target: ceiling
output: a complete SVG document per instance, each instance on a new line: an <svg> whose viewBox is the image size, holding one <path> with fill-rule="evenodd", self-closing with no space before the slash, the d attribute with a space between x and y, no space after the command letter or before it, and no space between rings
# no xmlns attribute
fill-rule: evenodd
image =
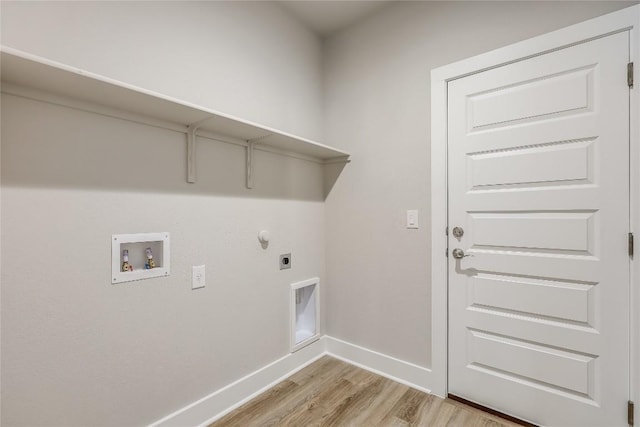
<svg viewBox="0 0 640 427"><path fill-rule="evenodd" d="M390 0L366 0L354 1L314 0L300 0L296 1L278 1L291 12L307 27L322 37L327 37L351 25L367 16L373 14L388 4Z"/></svg>

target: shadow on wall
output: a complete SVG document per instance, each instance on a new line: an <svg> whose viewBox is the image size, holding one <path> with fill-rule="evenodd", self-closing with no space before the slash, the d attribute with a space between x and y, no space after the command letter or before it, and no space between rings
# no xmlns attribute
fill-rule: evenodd
<svg viewBox="0 0 640 427"><path fill-rule="evenodd" d="M336 163L331 163L324 165L324 191L324 198L326 199L330 193L333 187L337 181L340 175L347 164L348 163L342 162L338 162Z"/></svg>
<svg viewBox="0 0 640 427"><path fill-rule="evenodd" d="M253 190L246 187L246 148L200 136L197 142L197 182L193 184L186 183L186 135L182 133L10 95L2 95L2 184L6 186L68 188L109 191L150 192L239 197L323 201L335 183L344 164L326 165L285 155L262 151L258 148L254 149Z"/></svg>

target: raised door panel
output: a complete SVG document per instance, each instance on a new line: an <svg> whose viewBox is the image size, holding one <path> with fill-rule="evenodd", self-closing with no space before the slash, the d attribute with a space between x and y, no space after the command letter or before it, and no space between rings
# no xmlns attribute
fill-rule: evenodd
<svg viewBox="0 0 640 427"><path fill-rule="evenodd" d="M512 415L543 425L581 426L626 425L626 414L620 408L628 398L629 259L625 251L629 220L628 117L628 89L624 75L628 54L628 34L620 33L455 80L449 83L448 114L449 225L466 230L461 239L449 235L449 249L462 248L468 256L460 260L449 259L449 392Z"/></svg>

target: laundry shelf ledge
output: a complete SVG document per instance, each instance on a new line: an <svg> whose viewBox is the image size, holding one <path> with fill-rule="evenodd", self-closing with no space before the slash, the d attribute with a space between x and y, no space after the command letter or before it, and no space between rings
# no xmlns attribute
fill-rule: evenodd
<svg viewBox="0 0 640 427"><path fill-rule="evenodd" d="M6 93L5 87L16 86L136 115L179 125L188 136L188 182L195 182L195 137L199 130L247 142L247 187L251 187L251 153L254 147L269 147L280 151L302 155L322 163L349 162L350 153L323 144L241 119L203 107L70 66L40 57L5 46L1 46L1 72L3 93Z"/></svg>

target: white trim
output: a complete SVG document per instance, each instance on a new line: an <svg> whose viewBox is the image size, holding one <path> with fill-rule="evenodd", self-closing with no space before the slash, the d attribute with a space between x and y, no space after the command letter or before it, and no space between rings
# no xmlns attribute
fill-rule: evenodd
<svg viewBox="0 0 640 427"><path fill-rule="evenodd" d="M431 70L432 81L437 80L448 81L526 59L560 49L626 30L637 26L637 17L640 6L636 5L564 28L482 54Z"/></svg>
<svg viewBox="0 0 640 427"><path fill-rule="evenodd" d="M447 242L444 231L447 226L447 160L446 156L447 136L447 82L465 76L584 42L620 31L630 30L632 60L636 59L636 78L638 73L640 54L638 29L640 25L640 5L636 5L600 17L480 55L438 68L431 71L431 148L432 264L432 392L442 397L447 395L447 337L448 323L447 278L446 259ZM636 83L631 98L632 193L633 230L640 230L640 176L637 169L640 164L640 134L638 120L640 113L640 98L638 91L640 84ZM638 326L640 321L640 293L634 289L640 273L640 256L636 256L632 264L633 276L631 321L632 381L630 393L632 399L640 390L640 330Z"/></svg>
<svg viewBox="0 0 640 427"><path fill-rule="evenodd" d="M290 284L290 350L292 353L316 341L320 338L320 326L321 322L320 315L321 311L320 300L320 279L317 277ZM315 303L313 308L315 311L313 315L315 323L313 333L312 335L300 342L296 342L297 336L297 316L296 291L306 287L310 287L315 288L311 291L314 293L314 301Z"/></svg>
<svg viewBox="0 0 640 427"><path fill-rule="evenodd" d="M329 336L322 337L326 347L326 354L379 375L410 387L427 393L431 393L431 370L381 353L358 346Z"/></svg>
<svg viewBox="0 0 640 427"><path fill-rule="evenodd" d="M637 242L640 237L640 121L640 73L640 34L640 6L636 6L634 11L636 24L630 32L630 62L635 62L634 77L635 83L634 87L630 92L630 204L631 231L635 233ZM630 359L631 363L630 376L630 400L638 402L640 389L640 294L638 287L640 272L640 246L636 242L636 257L632 261L631 269L630 310L631 319L630 336Z"/></svg>
<svg viewBox="0 0 640 427"><path fill-rule="evenodd" d="M431 371L426 368L328 336L323 336L317 341L295 352L285 356L192 403L153 423L148 427L199 426L204 427L215 421L254 398L293 374L326 355L336 358L415 389L428 393L431 389Z"/></svg>
<svg viewBox="0 0 640 427"><path fill-rule="evenodd" d="M447 276L447 259L446 254L448 241L445 231L448 225L447 172L447 148L446 144L447 136L447 83L443 80L435 79L435 69L432 73L431 92L431 120L432 124L431 147L431 215L432 219L431 240L431 276L432 308L431 324L432 334L432 366L433 380L432 389L433 393L441 397L446 397L447 391L448 309Z"/></svg>
<svg viewBox="0 0 640 427"><path fill-rule="evenodd" d="M295 353L289 354L206 396L153 423L148 427L191 426L206 426L247 402L308 365L325 355L323 341L321 340L304 347Z"/></svg>

